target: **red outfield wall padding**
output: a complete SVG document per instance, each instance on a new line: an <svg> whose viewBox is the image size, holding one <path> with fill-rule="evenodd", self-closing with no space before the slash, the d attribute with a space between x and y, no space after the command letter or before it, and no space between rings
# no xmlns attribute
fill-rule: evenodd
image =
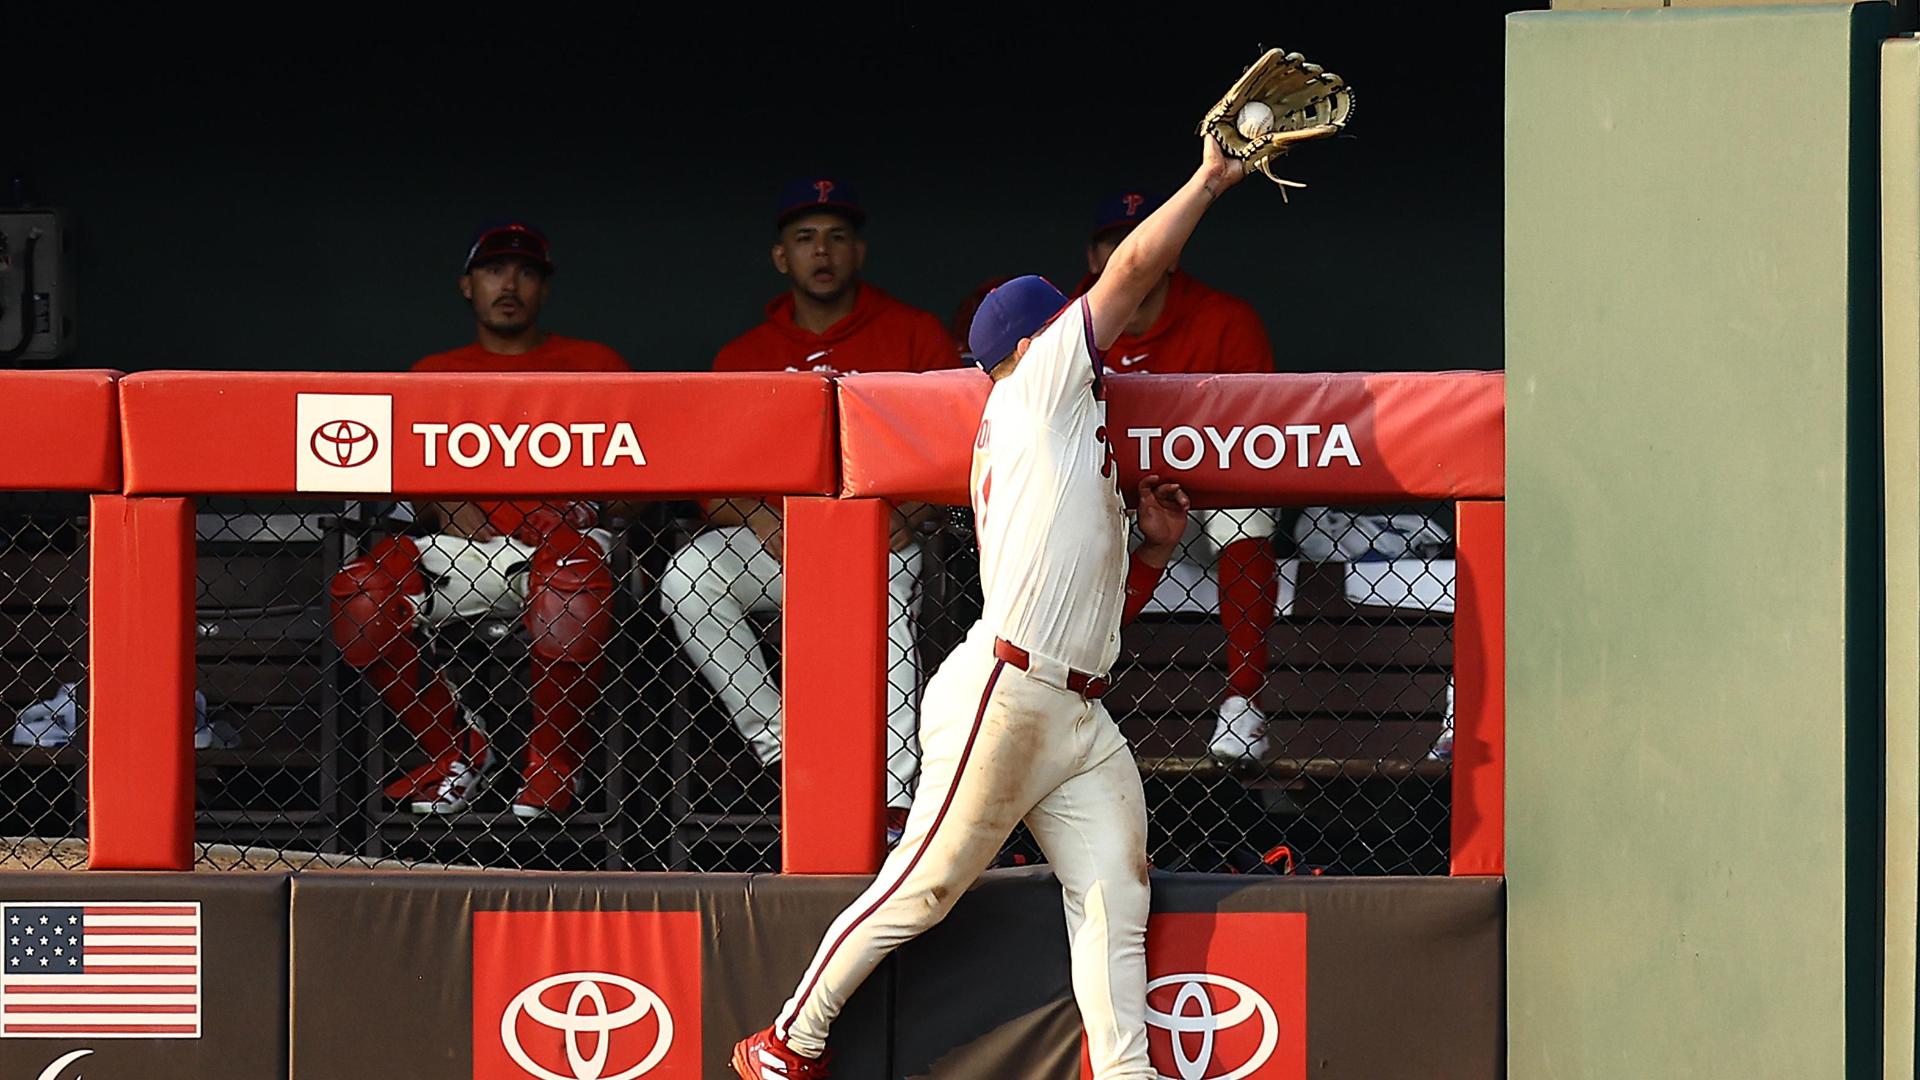
<svg viewBox="0 0 1920 1080"><path fill-rule="evenodd" d="M1203 375L1109 375L1109 437L1123 472L1122 489L1130 492L1142 474L1153 470L1185 484L1199 506L1264 505L1273 501L1354 502L1434 498L1502 498L1504 487L1504 377L1498 372L1454 372L1425 374ZM989 384L984 374L971 370L921 374L862 374L839 379L842 495L905 498L952 504L965 504L971 450Z"/></svg>
<svg viewBox="0 0 1920 1080"><path fill-rule="evenodd" d="M1457 508L1457 605L1454 628L1456 667L1456 728L1452 771L1450 873L1455 876L1504 876L1504 815L1505 743L1504 502L1461 501Z"/></svg>
<svg viewBox="0 0 1920 1080"><path fill-rule="evenodd" d="M194 813L193 698L195 683L195 512L189 499L94 495L91 500L88 713L89 868L99 870L185 870L191 867Z"/></svg>
<svg viewBox="0 0 1920 1080"><path fill-rule="evenodd" d="M871 873L883 859L886 720L889 509L884 500L795 497L785 500L783 659L784 752L781 818L783 869L789 873Z"/></svg>
<svg viewBox="0 0 1920 1080"><path fill-rule="evenodd" d="M115 387L118 372L96 371L21 371L0 373L0 490L116 491L120 488L121 468Z"/></svg>
<svg viewBox="0 0 1920 1080"><path fill-rule="evenodd" d="M391 494L419 496L829 494L837 482L832 384L820 374L375 374L155 372L129 376L120 386L129 494Z"/></svg>

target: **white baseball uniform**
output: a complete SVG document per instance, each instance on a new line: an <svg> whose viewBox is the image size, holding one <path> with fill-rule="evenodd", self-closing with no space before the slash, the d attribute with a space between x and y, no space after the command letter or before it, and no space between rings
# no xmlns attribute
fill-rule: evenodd
<svg viewBox="0 0 1920 1080"><path fill-rule="evenodd" d="M661 607L674 623L684 649L760 762L771 765L782 753L782 709L779 689L761 652L757 633L746 614L780 610L785 573L749 526L712 528L693 538L674 555L660 582ZM919 672L916 632L921 596L921 548L910 544L890 554L887 679L887 806L907 807L920 753L914 739Z"/></svg>
<svg viewBox="0 0 1920 1080"><path fill-rule="evenodd" d="M991 861L1015 826L1024 818L1063 886L1074 986L1097 1080L1156 1077L1147 1056L1145 939L1149 905L1145 804L1137 763L1106 708L1067 686L1106 673L1117 655L1128 573L1127 521L1105 428L1090 311L1082 298L1036 335L1014 373L993 386L975 445L971 481L983 585L983 614L929 682L921 713L922 777L901 839L866 892L835 920L774 1029L794 1051L813 1056L823 1051L829 1026L850 995L889 951L939 922ZM1025 669L997 655L996 638L1028 653Z"/></svg>

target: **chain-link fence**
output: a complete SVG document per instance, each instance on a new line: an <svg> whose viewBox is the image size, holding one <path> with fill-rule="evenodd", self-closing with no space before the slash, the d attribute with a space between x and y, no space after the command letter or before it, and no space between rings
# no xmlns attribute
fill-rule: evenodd
<svg viewBox="0 0 1920 1080"><path fill-rule="evenodd" d="M1140 618L1126 629L1106 704L1127 735L1142 769L1149 808L1150 859L1161 870L1250 873L1444 874L1447 866L1452 705L1452 506L1422 506L1195 511L1178 555ZM919 622L925 668L933 669L978 613L978 564L969 538L938 538ZM1002 863L1039 862L1040 853L1023 828L1000 855Z"/></svg>
<svg viewBox="0 0 1920 1080"><path fill-rule="evenodd" d="M701 530L702 509L690 503L349 503L207 500L199 513L197 755L199 860L213 866L391 865L585 869L751 870L778 867L778 574L751 528Z"/></svg>
<svg viewBox="0 0 1920 1080"><path fill-rule="evenodd" d="M84 865L86 749L83 678L86 643L87 518L85 497L35 494L0 494L0 733L0 868L77 869Z"/></svg>
<svg viewBox="0 0 1920 1080"><path fill-rule="evenodd" d="M694 503L439 504L204 500L198 520L196 745L199 859L208 866L384 865L764 871L778 867L781 571L777 520L738 500L713 526ZM1444 873L1447 859L1453 603L1451 506L1199 512L1146 613L1127 630L1106 702L1132 743L1147 783L1152 861L1159 869L1227 872ZM12 512L0 548L0 652L11 737L0 760L0 832L7 856L53 862L83 827L84 514ZM915 725L924 684L979 613L978 561L970 536L948 529L945 513L903 506L890 562L888 807L904 810L917 778ZM1039 854L1024 832L1009 843L1003 862L1036 861Z"/></svg>

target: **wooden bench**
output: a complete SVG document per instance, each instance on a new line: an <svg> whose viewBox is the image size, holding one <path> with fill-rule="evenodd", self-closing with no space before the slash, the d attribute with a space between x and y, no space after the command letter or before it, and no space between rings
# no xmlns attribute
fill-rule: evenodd
<svg viewBox="0 0 1920 1080"><path fill-rule="evenodd" d="M1443 727L1453 656L1450 614L1355 606L1347 600L1343 564L1302 563L1297 576L1295 602L1268 633L1269 674L1263 700L1276 755L1264 765L1217 763L1206 753L1220 701L1227 691L1224 635L1216 612L1148 615L1126 628L1107 703L1133 746L1148 788L1151 856L1164 869L1247 871L1283 842L1304 863L1332 865L1337 872L1443 873L1447 763L1426 757Z"/></svg>
<svg viewBox="0 0 1920 1080"><path fill-rule="evenodd" d="M1426 760L1427 751L1441 732L1452 659L1450 616L1352 606L1346 599L1341 564L1302 564L1292 615L1278 618L1268 637L1270 668L1262 703L1278 745L1267 774L1280 779L1440 777L1446 774L1446 763ZM1217 704L1228 693L1224 636L1217 615L1145 616L1123 632L1122 650L1107 701L1148 773L1213 775L1228 771L1206 759Z"/></svg>

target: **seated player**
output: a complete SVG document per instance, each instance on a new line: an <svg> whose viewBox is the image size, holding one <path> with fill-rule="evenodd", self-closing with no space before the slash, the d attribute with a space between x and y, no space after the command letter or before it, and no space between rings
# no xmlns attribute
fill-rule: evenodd
<svg viewBox="0 0 1920 1080"><path fill-rule="evenodd" d="M937 317L895 300L861 277L868 247L860 232L867 216L851 187L838 179L818 177L788 183L777 206L771 262L789 288L766 305L766 320L722 348L713 363L714 371L918 372L958 366L959 352ZM675 555L661 582L662 603L691 659L762 766L771 766L781 758L781 698L746 613L777 611L783 591L781 511L777 502L738 499L709 502L706 529ZM888 759L889 836L898 837L919 763L914 733L918 675L914 622L920 603L921 551L912 528L932 515L923 504L896 507L889 564Z"/></svg>
<svg viewBox="0 0 1920 1080"><path fill-rule="evenodd" d="M597 681L612 628L613 578L606 560L610 536L597 527L600 507L590 503L511 502L417 503L414 516L434 534L386 538L346 564L330 583L332 632L346 662L360 671L429 758L387 785L385 795L417 813L452 814L466 809L490 778L496 755L477 718L460 707L445 677L425 664L415 631L457 618L497 615L521 617L530 637L530 692L533 713L524 771L510 809L523 820L563 813L573 805L584 747L583 719L598 697ZM605 345L548 333L537 324L555 270L547 242L538 229L516 222L483 229L469 249L458 286L475 316L475 343L423 358L412 367L415 372L625 372L632 369Z"/></svg>
<svg viewBox="0 0 1920 1080"><path fill-rule="evenodd" d="M1259 699L1269 669L1267 639L1276 613L1277 566L1273 546L1276 516L1270 509L1206 509L1193 513L1213 552L1218 585L1219 613L1226 639L1228 684L1209 743L1210 755L1225 762L1265 760L1272 752ZM1107 370L1119 372L1190 373L1271 373L1276 369L1270 343L1257 313L1248 303L1203 284L1174 265L1155 284L1105 356ZM1129 232L1159 205L1159 200L1141 190L1119 192L1099 204L1086 251L1089 272L1076 293L1084 294L1099 278L1116 248Z"/></svg>

